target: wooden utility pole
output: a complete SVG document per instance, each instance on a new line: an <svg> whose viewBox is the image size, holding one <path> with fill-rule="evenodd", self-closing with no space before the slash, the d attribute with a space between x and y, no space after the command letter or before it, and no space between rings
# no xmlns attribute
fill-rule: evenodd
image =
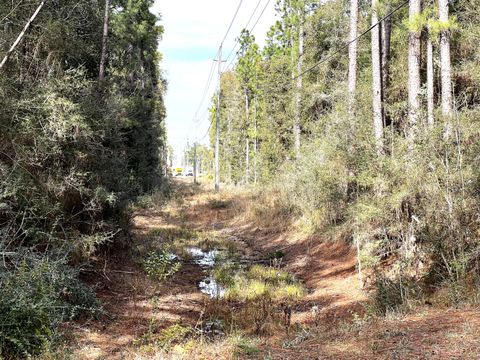
<svg viewBox="0 0 480 360"><path fill-rule="evenodd" d="M216 118L215 141L215 190L217 193L220 189L220 166L219 162L220 148L219 150L220 144L220 113L221 91L221 76L222 54L222 45L221 43L218 54L218 58L214 61L218 61L218 77L217 100Z"/></svg>
<svg viewBox="0 0 480 360"><path fill-rule="evenodd" d="M18 44L20 43L31 24L35 19L45 3L45 0L40 3L40 4L37 8L24 27L15 41L7 52L0 64L0 70L3 70L2 69L15 49Z"/></svg>

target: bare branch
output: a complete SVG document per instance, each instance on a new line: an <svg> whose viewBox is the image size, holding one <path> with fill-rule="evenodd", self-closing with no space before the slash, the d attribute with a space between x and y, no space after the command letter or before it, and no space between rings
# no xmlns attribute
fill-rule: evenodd
<svg viewBox="0 0 480 360"><path fill-rule="evenodd" d="M0 64L0 70L3 70L2 69L8 60L11 54L15 49L18 44L20 43L31 24L35 19L38 14L44 5L45 4L45 0L43 0L37 8L36 10L30 18L21 32L13 44L8 51Z"/></svg>

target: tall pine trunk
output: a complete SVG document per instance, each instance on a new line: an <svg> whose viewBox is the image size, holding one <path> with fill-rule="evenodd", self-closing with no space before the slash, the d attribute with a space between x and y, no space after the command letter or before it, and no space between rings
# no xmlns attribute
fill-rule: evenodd
<svg viewBox="0 0 480 360"><path fill-rule="evenodd" d="M103 88L103 84L105 77L105 68L107 49L108 32L109 24L109 12L110 0L105 0L105 8L103 28L102 44L99 73L99 86L101 90Z"/></svg>
<svg viewBox="0 0 480 360"><path fill-rule="evenodd" d="M349 113L351 118L353 118L355 111L355 98L357 78L357 64L358 42L354 40L358 37L358 15L359 11L358 4L358 0L350 0L350 25L349 42L350 40L349 49L349 61L348 84L348 94L349 92L348 107Z"/></svg>
<svg viewBox="0 0 480 360"><path fill-rule="evenodd" d="M258 149L257 130L257 98L255 95L254 100L254 115L253 113L254 119L254 183L256 183L258 174L257 173L257 155Z"/></svg>
<svg viewBox="0 0 480 360"><path fill-rule="evenodd" d="M373 111L373 123L376 146L377 151L379 154L383 153L383 114L382 91L382 78L381 59L380 36L380 26L378 25L372 29L371 34L372 76L372 89ZM372 0L372 15L371 19L372 25L378 24L378 0Z"/></svg>
<svg viewBox="0 0 480 360"><path fill-rule="evenodd" d="M420 70L421 42L421 33L420 29L410 29L409 36L408 65L408 71L409 75L408 84L408 97L409 113L408 136L412 145L413 143L420 115L420 96L419 96L421 87ZM412 26L416 23L421 12L421 0L410 0L409 9L409 18L411 26Z"/></svg>
<svg viewBox="0 0 480 360"><path fill-rule="evenodd" d="M427 40L427 118L429 126L434 126L434 74L433 51L433 43L431 39L430 33Z"/></svg>
<svg viewBox="0 0 480 360"><path fill-rule="evenodd" d="M388 17L382 21L381 26L381 32L382 42L381 40L382 48L381 50L382 56L381 60L382 64L382 99L385 103L387 97L386 93L389 85L389 77L390 61L391 45L392 17ZM387 13L390 9L387 5ZM385 119L385 113L384 116Z"/></svg>
<svg viewBox="0 0 480 360"><path fill-rule="evenodd" d="M302 71L303 65L304 39L304 6L302 1L300 1L299 18L298 35L299 39L298 44L298 52L297 71L295 105L295 116L293 134L294 132L294 137L295 155L297 159L300 157L301 135L301 129L300 125L301 119L301 104L302 78L300 75Z"/></svg>
<svg viewBox="0 0 480 360"><path fill-rule="evenodd" d="M249 123L249 104L248 89L245 89L245 102L246 122L246 158L245 165L246 163L245 172L245 183L249 184L250 174L250 170L249 165L250 167L249 150L249 137L248 133Z"/></svg>
<svg viewBox="0 0 480 360"><path fill-rule="evenodd" d="M441 78L442 114L445 118L446 123L445 130L445 136L448 137L451 131L451 117L453 113L452 82L451 77L451 64L450 41L450 32L448 28L447 29L443 29L440 35L440 54ZM439 21L444 24L448 24L449 20L449 0L439 0Z"/></svg>
<svg viewBox="0 0 480 360"><path fill-rule="evenodd" d="M231 128L232 116L231 111L229 111L227 117L227 124L226 145L226 150L227 154L226 159L227 166L226 173L227 171L226 177L229 183L233 182L232 181L232 159L231 152L232 154L231 137Z"/></svg>

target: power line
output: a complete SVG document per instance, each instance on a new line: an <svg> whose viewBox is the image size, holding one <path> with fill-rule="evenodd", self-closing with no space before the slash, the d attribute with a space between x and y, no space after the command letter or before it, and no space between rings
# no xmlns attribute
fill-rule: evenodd
<svg viewBox="0 0 480 360"><path fill-rule="evenodd" d="M195 113L195 120L197 117L197 115L201 108L204 102L206 97L212 81L215 68L216 65L215 60L213 60L212 65L210 69L209 75L207 79L206 85L204 89L200 103ZM231 29L240 9L243 2L243 0L240 0L236 10L232 19L224 36L220 46L219 49L215 55L215 59L217 57L220 51L220 48L223 43L227 37Z"/></svg>
<svg viewBox="0 0 480 360"><path fill-rule="evenodd" d="M202 96L200 103L195 113L197 115L200 110L200 109L204 102L211 84L211 82L213 78L214 71L216 66L216 63L213 59L209 74ZM218 54L218 51L217 54L216 53L215 58Z"/></svg>
<svg viewBox="0 0 480 360"><path fill-rule="evenodd" d="M257 19L257 20L250 31L250 32L254 32L253 31L261 18L266 10L266 9L268 6L271 0L268 0L260 15Z"/></svg>
<svg viewBox="0 0 480 360"><path fill-rule="evenodd" d="M237 16L241 6L243 2L243 0L240 0L239 4L234 15L234 16L231 21L226 33L221 42L221 44L223 44L227 37Z"/></svg>
<svg viewBox="0 0 480 360"><path fill-rule="evenodd" d="M339 48L332 54L316 63L293 78L292 81L294 81L299 78L310 72L316 68L320 65L328 61L337 55L342 51L349 47L349 45L357 41L362 37L369 33L373 29L377 26L381 24L384 20L390 17L395 13L408 4L410 0L406 0L399 5L382 18L375 24L371 25L370 27L355 38Z"/></svg>
<svg viewBox="0 0 480 360"><path fill-rule="evenodd" d="M211 121L209 126L206 132L198 141L199 142L203 141L209 133L213 123L213 121Z"/></svg>
<svg viewBox="0 0 480 360"><path fill-rule="evenodd" d="M250 17L247 23L244 28L248 28L249 25L258 8L262 1L263 0L259 0ZM239 43L239 39L237 38L234 45L232 49L226 58L225 62L226 61L228 61L233 53L235 49L237 44Z"/></svg>
<svg viewBox="0 0 480 360"><path fill-rule="evenodd" d="M249 31L251 34L259 22L267 8L271 0L268 0L265 5L255 23ZM237 51L232 59L226 68L229 69L231 65L232 65L239 53L239 51ZM237 41L235 47L233 48L231 53L233 53L234 50L237 44L239 43L237 38Z"/></svg>

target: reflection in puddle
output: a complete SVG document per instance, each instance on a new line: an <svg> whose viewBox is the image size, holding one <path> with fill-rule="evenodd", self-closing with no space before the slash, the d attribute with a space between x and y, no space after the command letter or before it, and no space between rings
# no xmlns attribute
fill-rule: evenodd
<svg viewBox="0 0 480 360"><path fill-rule="evenodd" d="M212 278L214 277L209 276L199 283L199 287L202 293L206 294L212 298L222 298L225 294L225 288L221 285L217 283L215 279Z"/></svg>
<svg viewBox="0 0 480 360"><path fill-rule="evenodd" d="M202 249L195 247L188 247L190 248L186 248L186 250L193 258L196 264L197 264L203 267L214 267L216 260L217 255L218 257L219 251L217 250L203 251Z"/></svg>
<svg viewBox="0 0 480 360"><path fill-rule="evenodd" d="M205 251L200 248L196 247L189 247L185 249L193 258L194 262L198 265L204 268L211 268L215 265L218 256L220 252L217 250L213 250ZM206 294L212 298L222 298L225 294L225 289L222 285L218 284L212 276L209 276L199 283L200 292Z"/></svg>

